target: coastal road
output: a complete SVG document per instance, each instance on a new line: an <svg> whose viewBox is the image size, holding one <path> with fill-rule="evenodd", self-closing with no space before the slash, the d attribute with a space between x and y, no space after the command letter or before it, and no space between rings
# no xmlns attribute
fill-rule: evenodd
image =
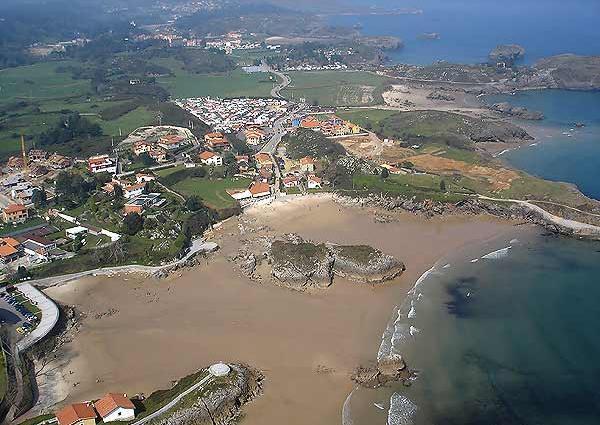
<svg viewBox="0 0 600 425"><path fill-rule="evenodd" d="M132 425L141 425L158 417L163 414L176 405L179 401L192 392L199 388L210 380L214 377L210 374L204 378L200 381L185 391L181 393L170 402L155 412L149 415L138 421L131 424Z"/></svg>

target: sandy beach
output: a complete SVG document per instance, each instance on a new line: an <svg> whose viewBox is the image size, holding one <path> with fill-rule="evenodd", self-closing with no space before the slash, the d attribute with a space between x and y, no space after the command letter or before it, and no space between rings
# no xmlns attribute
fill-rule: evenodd
<svg viewBox="0 0 600 425"><path fill-rule="evenodd" d="M427 220L406 214L397 214L387 223L375 222L375 210L340 206L325 195L290 199L250 210L240 219L253 225L251 234L240 235L239 218L231 219L214 231L211 239L219 243L222 249L199 265L163 280L156 280L140 276L94 277L47 289L45 293L59 302L75 306L86 315L75 339L64 347L55 368L47 367L63 381L54 387L56 399L71 402L91 399L109 391L147 394L159 388L169 387L173 381L215 361L244 362L265 371L265 394L246 408L243 423L250 425L301 424L340 424L342 403L353 387L349 375L359 365L374 362L381 335L392 311L420 275L446 254L516 231L514 224L485 217L441 217ZM236 252L246 239L293 232L309 240L353 244L369 244L405 262L408 270L399 279L377 287L362 286L339 279L329 288L317 293L306 294L279 287L266 280L252 281L241 274L227 258Z"/></svg>

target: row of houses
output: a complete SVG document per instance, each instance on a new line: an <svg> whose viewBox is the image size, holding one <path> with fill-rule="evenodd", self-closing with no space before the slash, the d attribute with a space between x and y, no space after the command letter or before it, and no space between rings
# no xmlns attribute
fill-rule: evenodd
<svg viewBox="0 0 600 425"><path fill-rule="evenodd" d="M59 425L95 425L98 419L103 423L113 422L117 421L124 422L135 419L135 405L125 394L113 393L109 393L95 402L77 403L66 406L56 412L56 416Z"/></svg>
<svg viewBox="0 0 600 425"><path fill-rule="evenodd" d="M58 242L47 238L48 232L57 229L46 230L44 227L33 231L23 233L10 237L0 238L0 262L3 264L9 264L23 257L27 256L32 260L47 260L53 258L61 258L65 256L66 252L58 248Z"/></svg>
<svg viewBox="0 0 600 425"><path fill-rule="evenodd" d="M320 132L328 137L350 136L363 133L364 131L361 127L349 121L346 121L334 115L325 120L320 120L313 116L308 116L292 120L292 127L297 128L302 128Z"/></svg>

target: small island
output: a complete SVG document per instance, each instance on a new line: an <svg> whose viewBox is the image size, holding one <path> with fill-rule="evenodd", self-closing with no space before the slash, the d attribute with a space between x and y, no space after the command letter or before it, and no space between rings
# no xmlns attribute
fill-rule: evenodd
<svg viewBox="0 0 600 425"><path fill-rule="evenodd" d="M490 62L494 64L503 63L508 67L512 67L515 62L523 58L525 54L525 48L519 45L513 44L507 45L500 45L495 48L490 52L489 57Z"/></svg>

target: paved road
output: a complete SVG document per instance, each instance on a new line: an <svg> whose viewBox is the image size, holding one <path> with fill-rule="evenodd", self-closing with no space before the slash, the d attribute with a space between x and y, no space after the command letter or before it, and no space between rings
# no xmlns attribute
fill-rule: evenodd
<svg viewBox="0 0 600 425"><path fill-rule="evenodd" d="M130 425L141 425L158 417L176 405L183 398L203 385L207 382L212 379L212 375L210 374L204 378L196 384L191 387L187 390L183 392L176 397L170 402L166 405L160 409L136 422L135 422Z"/></svg>
<svg viewBox="0 0 600 425"><path fill-rule="evenodd" d="M291 84L291 78L287 75L279 71L270 68L268 71L278 76L282 81L282 82L275 86L271 91L271 96L275 98L282 99L281 91Z"/></svg>
<svg viewBox="0 0 600 425"><path fill-rule="evenodd" d="M182 258L173 262L160 266L129 265L113 267L101 268L65 275L40 279L28 282L33 285L43 287L49 287L81 278L92 275L109 275L126 272L138 272L150 274L163 270L171 268L183 263L198 252L207 251L212 251L216 248L214 243L206 242L202 239L197 239L193 241L189 252Z"/></svg>

